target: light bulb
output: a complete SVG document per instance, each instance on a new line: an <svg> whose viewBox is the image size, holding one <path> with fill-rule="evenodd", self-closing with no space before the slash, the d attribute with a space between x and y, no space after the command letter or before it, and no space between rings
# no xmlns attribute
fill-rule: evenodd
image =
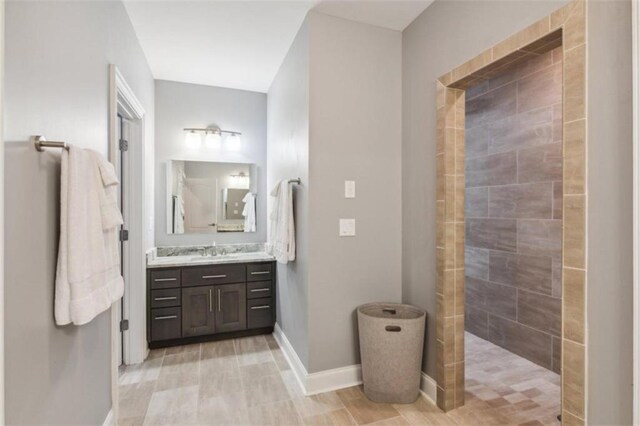
<svg viewBox="0 0 640 426"><path fill-rule="evenodd" d="M216 132L207 132L206 136L205 137L205 146L209 149L219 149L221 145L221 138L220 133Z"/></svg>
<svg viewBox="0 0 640 426"><path fill-rule="evenodd" d="M231 151L236 151L240 150L241 146L241 142L240 135L235 133L228 135L226 143L227 147L227 149Z"/></svg>
<svg viewBox="0 0 640 426"><path fill-rule="evenodd" d="M201 142L202 144L201 135L193 130L186 133L185 138L185 145L190 149L195 149L201 146Z"/></svg>

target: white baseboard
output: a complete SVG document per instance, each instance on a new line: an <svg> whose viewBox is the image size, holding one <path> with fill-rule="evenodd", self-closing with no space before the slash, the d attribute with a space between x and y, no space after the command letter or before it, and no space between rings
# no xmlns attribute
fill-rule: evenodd
<svg viewBox="0 0 640 426"><path fill-rule="evenodd" d="M284 333L277 323L274 328L274 337L282 349L285 358L289 364L300 387L305 395L310 395L322 393L350 387L358 385L362 383L362 374L360 365L354 365L312 373L308 373L304 365L300 359ZM420 388L425 397L435 404L437 396L437 385L435 380L422 372Z"/></svg>
<svg viewBox="0 0 640 426"><path fill-rule="evenodd" d="M437 382L432 378L423 372L422 371L421 378L420 389L423 395L428 399L434 404L436 404L437 398Z"/></svg>
<svg viewBox="0 0 640 426"><path fill-rule="evenodd" d="M362 383L361 369L360 365L354 365L313 373L308 373L304 365L300 359L284 333L276 322L273 335L280 346L287 361L291 367L299 385L305 395L312 395L349 387L357 385Z"/></svg>
<svg viewBox="0 0 640 426"><path fill-rule="evenodd" d="M362 383L361 367L359 364L309 374L307 375L306 384L306 394L310 395L333 391L358 385Z"/></svg>
<svg viewBox="0 0 640 426"><path fill-rule="evenodd" d="M282 350L284 356L290 366L299 385L304 394L307 395L305 383L306 383L307 372L302 362L280 327L278 323L275 323L273 335Z"/></svg>
<svg viewBox="0 0 640 426"><path fill-rule="evenodd" d="M115 421L113 409L114 408L110 409L103 423L103 426L115 426Z"/></svg>

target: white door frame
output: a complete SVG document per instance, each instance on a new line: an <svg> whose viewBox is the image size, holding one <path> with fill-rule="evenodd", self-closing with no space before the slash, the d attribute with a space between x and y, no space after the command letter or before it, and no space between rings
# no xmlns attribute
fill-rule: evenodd
<svg viewBox="0 0 640 426"><path fill-rule="evenodd" d="M633 264L634 271L633 280L634 295L633 300L633 416L634 425L640 424L640 144L640 26L640 6L637 0L632 0L632 32L633 91L632 95L633 105L633 185Z"/></svg>
<svg viewBox="0 0 640 426"><path fill-rule="evenodd" d="M129 208L129 241L126 253L127 259L122 259L128 281L125 286L125 297L124 316L130 320L130 329L124 333L123 360L125 364L142 362L146 356L144 316L145 310L145 288L144 215L144 172L145 110L116 66L112 64L109 68L110 87L109 104L109 161L114 165L119 161L118 114L137 123L138 132L133 132L129 141L128 167L124 172L126 177L123 189L126 195ZM120 300L111 307L111 345L112 403L115 420L118 414L118 365L120 342ZM140 285L131 286L132 282Z"/></svg>

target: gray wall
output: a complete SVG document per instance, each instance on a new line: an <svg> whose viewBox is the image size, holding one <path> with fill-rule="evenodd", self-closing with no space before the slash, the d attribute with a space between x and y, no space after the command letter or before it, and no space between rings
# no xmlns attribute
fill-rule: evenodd
<svg viewBox="0 0 640 426"><path fill-rule="evenodd" d="M260 242L266 241L267 198L266 169L267 162L266 123L267 105L266 94L262 93L200 85L158 80L155 85L155 181L155 241L157 246L210 244L214 241L220 244L231 243ZM256 202L257 216L256 233L225 233L168 235L166 231L166 164L169 159L245 163L255 163L258 168L258 194ZM203 144L200 149L191 150L184 146L184 129L189 127L202 128L216 125L223 129L241 132L242 148L237 153L224 150L224 137L221 151L209 151Z"/></svg>
<svg viewBox="0 0 640 426"><path fill-rule="evenodd" d="M148 142L153 138L153 79L124 8L120 2L63 2L9 1L6 5L6 63L4 128L6 167L4 172L6 201L5 239L10 243L5 253L6 343L5 385L8 390L6 394L6 422L10 424L102 424L111 407L110 313L104 313L85 326L55 327L53 315L53 298L58 236L60 152L55 150L38 154L27 141L30 135L41 134L52 140L60 139L107 154L108 138L108 64L116 63L146 110Z"/></svg>
<svg viewBox="0 0 640 426"><path fill-rule="evenodd" d="M374 301L400 302L401 194L400 154L401 144L401 33L310 12L268 93L269 188L279 179L301 176L302 184L294 188L297 240L297 261L278 268L278 321L309 373L358 364L359 358L354 310L359 304ZM345 238L338 237L338 218L357 218L357 236ZM356 199L344 199L344 180L356 180Z"/></svg>
<svg viewBox="0 0 640 426"><path fill-rule="evenodd" d="M310 175L309 222L311 263L309 272L310 324L310 373L359 363L356 324L354 311L359 304L376 301L398 302L401 298L401 33L312 12L310 16ZM356 218L356 237L338 237L338 218ZM356 199L344 199L344 180L356 180Z"/></svg>
<svg viewBox="0 0 640 426"><path fill-rule="evenodd" d="M436 78L482 52L493 45L564 5L566 1L520 1L516 2L494 1L453 1L435 0L403 33L402 71L403 75L402 122L402 197L403 203L402 240L402 296L404 302L415 304L427 310L428 324L423 370L435 379L435 312L436 308L435 227L436 140L436 103L435 98Z"/></svg>
<svg viewBox="0 0 640 426"><path fill-rule="evenodd" d="M588 206L587 317L588 373L587 377L588 407L588 422L595 425L608 424L632 424L633 333L632 249L632 184L632 126L631 1L589 1L587 6L588 26L588 130Z"/></svg>
<svg viewBox="0 0 640 426"><path fill-rule="evenodd" d="M303 183L293 186L296 241L296 260L286 265L278 263L277 278L277 321L305 367L309 369L309 219L309 45L309 22L305 20L279 70L268 92L268 167L267 186L270 190L278 180L300 177ZM273 198L269 197L270 211Z"/></svg>

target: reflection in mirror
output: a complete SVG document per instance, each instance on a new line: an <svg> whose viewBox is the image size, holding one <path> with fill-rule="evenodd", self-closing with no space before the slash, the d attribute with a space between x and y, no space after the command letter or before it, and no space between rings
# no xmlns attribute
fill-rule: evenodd
<svg viewBox="0 0 640 426"><path fill-rule="evenodd" d="M256 168L254 164L169 160L167 167L167 234L232 232L255 232L255 184Z"/></svg>

